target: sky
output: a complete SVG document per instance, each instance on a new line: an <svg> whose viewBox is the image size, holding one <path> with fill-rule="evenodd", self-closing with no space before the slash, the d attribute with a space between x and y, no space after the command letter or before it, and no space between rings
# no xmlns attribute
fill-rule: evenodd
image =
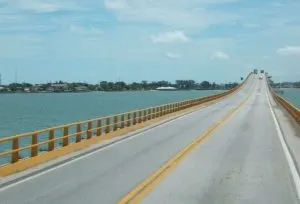
<svg viewBox="0 0 300 204"><path fill-rule="evenodd" d="M272 75L275 81L300 81L300 0L159 0L0 0L0 73L2 77L2 83L23 82L40 83L61 80L70 82L75 81L94 83L105 80L130 82L143 80L152 81L164 80L173 81L177 79L192 79L198 81L208 80L212 82L227 82L236 81L245 76L254 69L264 69Z"/></svg>

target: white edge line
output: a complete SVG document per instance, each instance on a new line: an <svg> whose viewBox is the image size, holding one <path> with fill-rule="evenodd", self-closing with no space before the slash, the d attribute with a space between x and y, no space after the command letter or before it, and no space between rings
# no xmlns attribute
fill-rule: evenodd
<svg viewBox="0 0 300 204"><path fill-rule="evenodd" d="M274 121L278 135L280 141L285 155L289 166L294 183L296 189L298 200L300 197L300 178L294 161L288 148L286 143L282 132L280 128L279 123L276 117L273 109L271 105L269 95L269 90L268 93L266 93L268 101L269 108L271 112L272 117Z"/></svg>

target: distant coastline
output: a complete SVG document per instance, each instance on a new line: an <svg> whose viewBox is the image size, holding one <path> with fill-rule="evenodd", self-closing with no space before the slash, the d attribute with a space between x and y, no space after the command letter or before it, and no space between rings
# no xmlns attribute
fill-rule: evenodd
<svg viewBox="0 0 300 204"><path fill-rule="evenodd" d="M80 82L69 83L61 81L56 82L52 83L41 84L19 83L13 83L6 85L0 85L0 94L19 93L72 93L95 92L114 92L137 91L165 91L174 90L178 91L197 90L227 90L235 87L239 84L237 82L222 84L211 83L207 81L202 81L200 84L192 80L176 80L175 84L167 81L149 82L145 81L139 82L135 82L128 84L124 82L111 82L103 81L98 84L78 83Z"/></svg>

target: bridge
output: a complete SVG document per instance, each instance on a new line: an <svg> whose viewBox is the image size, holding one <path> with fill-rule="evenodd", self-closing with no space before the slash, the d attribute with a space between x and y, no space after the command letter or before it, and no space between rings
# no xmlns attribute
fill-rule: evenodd
<svg viewBox="0 0 300 204"><path fill-rule="evenodd" d="M246 81L235 89L217 95L126 113L110 117L86 121L1 139L0 143L7 143L12 147L0 153L1 157L8 156L8 163L0 167L1 182L0 187L0 203L18 204L23 203L73 203L190 203L219 203L298 203L300 194L300 182L298 170L300 155L299 126L299 110L271 91L265 77L261 80L256 74L250 74ZM30 144L21 147L20 141L22 137L30 137ZM29 150L29 158L20 158L19 153L24 150ZM47 145L47 152L42 151L37 147ZM57 137L56 132L59 128L63 136ZM62 141L59 148L56 141ZM40 137L47 138L44 142Z"/></svg>

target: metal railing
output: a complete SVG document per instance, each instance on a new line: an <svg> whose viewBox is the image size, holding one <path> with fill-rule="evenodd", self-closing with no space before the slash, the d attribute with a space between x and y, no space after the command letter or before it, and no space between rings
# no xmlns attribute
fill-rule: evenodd
<svg viewBox="0 0 300 204"><path fill-rule="evenodd" d="M298 124L300 124L300 110L287 100L278 94L276 93L272 90L272 94L273 96L280 105L293 117Z"/></svg>
<svg viewBox="0 0 300 204"><path fill-rule="evenodd" d="M21 152L27 152L27 157L25 158L35 157L44 152L50 152L56 149L65 147L73 143L78 143L84 140L88 140L94 137L99 137L118 130L134 126L159 117L208 102L224 97L232 93L238 89L243 85L250 75L249 75L243 83L232 89L222 93L200 98L182 101L181 102L171 103L139 110L104 117L83 121L73 123L26 133L0 139L0 159L6 158L6 162L3 164L15 163L22 159L26 159L21 156Z"/></svg>

